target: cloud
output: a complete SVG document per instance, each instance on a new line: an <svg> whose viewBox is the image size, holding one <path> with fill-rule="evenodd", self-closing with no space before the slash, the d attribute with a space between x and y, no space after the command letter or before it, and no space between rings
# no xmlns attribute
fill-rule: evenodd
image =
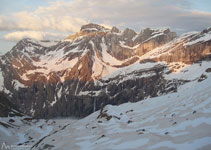
<svg viewBox="0 0 211 150"><path fill-rule="evenodd" d="M124 28L129 27L134 29L139 32L141 28L150 27L160 27L167 26L171 28L175 31L181 32L185 32L193 30L201 30L206 27L211 26L211 12L203 12L196 10L191 10L191 3L186 0L170 0L166 1L162 0L108 0L104 1L94 0L73 0L68 2L66 1L60 1L50 2L48 6L43 7L39 7L32 11L24 11L18 12L8 15L0 15L0 30L3 31L13 32L5 35L5 39L17 39L23 37L28 32L33 32L34 37L45 38L50 36L37 35L38 32L47 33L55 32L59 32L62 34L68 34L79 31L81 26L87 23L92 22L105 25L109 27L114 25L123 29Z"/></svg>
<svg viewBox="0 0 211 150"><path fill-rule="evenodd" d="M27 11L17 13L14 15L16 19L17 18L18 18L18 22L16 22L16 25L18 29L40 30L55 30L63 32L75 32L79 30L81 25L86 24L87 22L80 18L74 17L66 15L59 14L55 15L47 11L48 10L39 12L39 10L33 13L25 12ZM60 12L59 9L58 12Z"/></svg>
<svg viewBox="0 0 211 150"><path fill-rule="evenodd" d="M10 19L10 16L4 15L5 16L0 16L0 31L4 31L17 29L16 28L16 27L13 19Z"/></svg>
<svg viewBox="0 0 211 150"><path fill-rule="evenodd" d="M5 35L4 34L4 39L7 40L11 41L15 41L25 38L31 38L37 40L42 40L47 39L52 40L59 39L63 39L69 35L67 34L55 33L49 32L33 31L15 31L17 32L12 32Z"/></svg>
<svg viewBox="0 0 211 150"><path fill-rule="evenodd" d="M42 31L51 30L65 32L76 32L80 29L80 25L81 26L87 23L87 22L82 19L74 17L68 16L62 16L64 15L59 16L55 16L46 12L47 15L42 14L38 15L24 11L12 15L12 17L0 16L0 30L33 30ZM13 18L11 20L7 19L9 18Z"/></svg>

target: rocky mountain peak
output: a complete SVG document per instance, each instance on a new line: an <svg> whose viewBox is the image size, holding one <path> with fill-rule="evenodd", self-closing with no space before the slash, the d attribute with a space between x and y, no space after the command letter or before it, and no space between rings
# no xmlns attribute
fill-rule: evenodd
<svg viewBox="0 0 211 150"><path fill-rule="evenodd" d="M171 32L169 28L162 28L158 29L160 28L156 29L150 28L146 28L142 30L141 31L138 35L135 40L135 44L136 43L144 42L150 39L157 39L159 42L162 36L162 40L160 41L170 41L175 38L177 37L176 32Z"/></svg>
<svg viewBox="0 0 211 150"><path fill-rule="evenodd" d="M141 29L140 35L145 36L151 36L157 33L169 34L171 32L169 28L160 28L156 29L150 28L146 28L142 30Z"/></svg>
<svg viewBox="0 0 211 150"><path fill-rule="evenodd" d="M100 25L92 23L88 23L90 24L83 25L80 30L80 31L67 37L65 40L74 40L79 38L80 37L89 36L93 36L97 34L105 33L111 30Z"/></svg>
<svg viewBox="0 0 211 150"><path fill-rule="evenodd" d="M123 31L123 35L122 33L123 37L125 37L131 39L138 34L133 30L128 28L127 28Z"/></svg>
<svg viewBox="0 0 211 150"><path fill-rule="evenodd" d="M203 30L202 33L206 33L211 32L211 27L208 28Z"/></svg>
<svg viewBox="0 0 211 150"><path fill-rule="evenodd" d="M90 24L83 25L80 30L81 31L90 33L91 32L98 32L108 30L110 30L100 25L92 23L88 23Z"/></svg>
<svg viewBox="0 0 211 150"><path fill-rule="evenodd" d="M111 33L120 33L121 32L118 28L114 26L113 28L112 26Z"/></svg>

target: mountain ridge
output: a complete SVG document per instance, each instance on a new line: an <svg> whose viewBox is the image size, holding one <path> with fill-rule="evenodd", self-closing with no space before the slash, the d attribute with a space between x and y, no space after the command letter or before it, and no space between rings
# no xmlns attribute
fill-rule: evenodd
<svg viewBox="0 0 211 150"><path fill-rule="evenodd" d="M5 92L12 101L26 113L36 117L75 116L85 116L93 112L93 108L99 109L108 104L114 104L116 105L130 101L133 102L142 100L148 97L153 97L170 92L175 92L178 86L189 81L187 80L173 79L169 80L164 77L168 74L173 74L182 70L186 67L200 61L210 60L211 46L211 27L199 33L191 33L177 37L176 34L168 29L153 29L147 28L138 33L128 28L122 31L115 27L108 29L95 24L89 24L81 27L80 31L74 35L67 37L64 41L52 42L35 41L30 39L23 39L14 46L11 51L1 57L0 65L3 81L1 90Z"/></svg>

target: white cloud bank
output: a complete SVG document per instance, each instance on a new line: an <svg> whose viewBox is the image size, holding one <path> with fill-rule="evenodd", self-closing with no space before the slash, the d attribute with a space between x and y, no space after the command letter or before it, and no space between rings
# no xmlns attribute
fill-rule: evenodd
<svg viewBox="0 0 211 150"><path fill-rule="evenodd" d="M68 34L54 33L50 32L34 31L15 31L17 32L12 32L5 35L4 38L5 39L11 41L16 41L24 38L28 38L26 37L38 40L48 39L51 40L55 40L59 38L60 39L68 36Z"/></svg>
<svg viewBox="0 0 211 150"><path fill-rule="evenodd" d="M69 2L63 1L58 1L49 3L49 6L43 7L39 7L33 11L23 11L8 15L0 15L0 30L11 32L4 36L4 39L9 40L18 40L24 37L29 37L37 39L43 39L51 37L57 37L63 38L67 34L79 31L80 27L88 22L92 22L101 24L114 25L123 28L128 27L133 28L138 31L142 28L147 27L160 27L167 26L176 31L183 32L194 30L201 30L211 25L211 12L202 12L194 10L187 10L190 8L190 4L185 0L177 0L179 1L171 0L108 0L73 0Z"/></svg>

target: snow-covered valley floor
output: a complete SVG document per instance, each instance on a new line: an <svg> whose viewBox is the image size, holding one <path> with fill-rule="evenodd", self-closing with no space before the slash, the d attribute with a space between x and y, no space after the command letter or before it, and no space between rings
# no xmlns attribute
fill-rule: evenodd
<svg viewBox="0 0 211 150"><path fill-rule="evenodd" d="M30 147L24 147L24 149L31 149L36 150L40 149L67 150L105 150L109 149L120 150L124 149L128 150L211 150L211 72L205 73L208 79L202 80L198 80L199 76L191 81L179 87L177 92L168 94L153 98L149 98L139 102L133 103L127 103L117 106L108 105L102 110L96 112L80 120L68 118L64 119L46 120L38 120L24 121L23 118L0 118L0 144L6 142L7 145L16 144L21 148L25 145ZM4 123L11 126L7 128L1 124ZM199 75L205 71L203 69Z"/></svg>

